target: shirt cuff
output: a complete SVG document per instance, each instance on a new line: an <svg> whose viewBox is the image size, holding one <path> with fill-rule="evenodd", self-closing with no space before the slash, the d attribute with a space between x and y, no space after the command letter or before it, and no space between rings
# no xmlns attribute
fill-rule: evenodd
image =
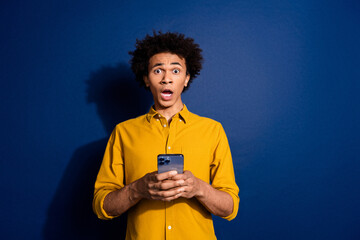
<svg viewBox="0 0 360 240"><path fill-rule="evenodd" d="M109 220L114 218L118 216L112 216L108 215L104 209L103 204L104 206L104 201L107 195L113 191L114 190L106 190L100 195L102 196L98 196L98 200L99 202L95 208L95 213L97 214L98 218L105 220Z"/></svg>
<svg viewBox="0 0 360 240"><path fill-rule="evenodd" d="M234 195L232 192L224 191L226 192L232 197L233 201L233 210L231 214L225 217L221 217L229 221L233 220L237 215L239 206L240 199L238 195Z"/></svg>

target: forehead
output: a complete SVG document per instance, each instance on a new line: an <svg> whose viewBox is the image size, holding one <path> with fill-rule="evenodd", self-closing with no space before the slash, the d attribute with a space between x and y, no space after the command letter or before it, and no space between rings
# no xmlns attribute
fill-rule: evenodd
<svg viewBox="0 0 360 240"><path fill-rule="evenodd" d="M149 60L149 67L153 66L155 64L167 64L178 63L182 65L183 67L185 64L185 58L183 58L175 54L167 52L163 52L165 53L159 53L152 56Z"/></svg>

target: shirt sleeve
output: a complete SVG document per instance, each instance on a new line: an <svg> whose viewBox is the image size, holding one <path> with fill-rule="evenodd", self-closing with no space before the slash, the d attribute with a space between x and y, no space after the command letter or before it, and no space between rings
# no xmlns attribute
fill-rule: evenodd
<svg viewBox="0 0 360 240"><path fill-rule="evenodd" d="M217 140L217 144L215 148L214 153L213 161L210 167L211 180L211 184L214 188L229 193L233 200L233 211L230 215L223 218L230 221L236 217L240 200L238 195L239 189L235 181L235 176L233 166L232 158L227 138L223 127L219 124Z"/></svg>
<svg viewBox="0 0 360 240"><path fill-rule="evenodd" d="M111 219L116 216L109 216L103 208L104 199L108 193L115 191L124 187L124 168L123 159L121 151L121 140L117 128L115 128L110 137L106 148L101 166L96 179L94 191L93 206L93 210L97 216L101 219Z"/></svg>

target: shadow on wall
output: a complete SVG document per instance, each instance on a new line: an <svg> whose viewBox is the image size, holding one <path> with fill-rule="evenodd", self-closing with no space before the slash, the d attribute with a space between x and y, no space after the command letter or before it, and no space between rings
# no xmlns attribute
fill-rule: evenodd
<svg viewBox="0 0 360 240"><path fill-rule="evenodd" d="M48 210L47 219L44 229L44 239L125 239L126 225L126 216L124 215L109 221L99 220L92 211L93 186L98 172L106 145L108 139L106 138L85 145L78 148L73 155L67 167ZM100 117L109 136L117 123L138 116L147 112L152 101L150 92L139 87L127 64L121 64L116 67L103 67L99 70L91 74L90 78L87 82L87 98L88 103L95 103Z"/></svg>

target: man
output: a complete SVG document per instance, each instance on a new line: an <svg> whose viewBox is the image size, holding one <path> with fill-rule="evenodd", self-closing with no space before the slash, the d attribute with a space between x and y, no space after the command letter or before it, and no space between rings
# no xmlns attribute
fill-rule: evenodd
<svg viewBox="0 0 360 240"><path fill-rule="evenodd" d="M118 124L111 135L104 156L95 185L95 191L93 205L95 213L102 219L111 219L128 211L128 219L126 239L216 239L213 226L211 214L231 220L237 215L239 201L238 190L235 180L231 155L226 135L220 123L191 113L183 103L181 97L182 92L187 89L192 81L200 72L202 65L201 48L190 38L185 38L183 34L154 32L153 36L148 35L141 41L137 40L136 50L130 53L132 57L131 64L137 80L152 92L154 103L148 114ZM157 174L157 154L184 154L184 173L180 174L174 171Z"/></svg>

